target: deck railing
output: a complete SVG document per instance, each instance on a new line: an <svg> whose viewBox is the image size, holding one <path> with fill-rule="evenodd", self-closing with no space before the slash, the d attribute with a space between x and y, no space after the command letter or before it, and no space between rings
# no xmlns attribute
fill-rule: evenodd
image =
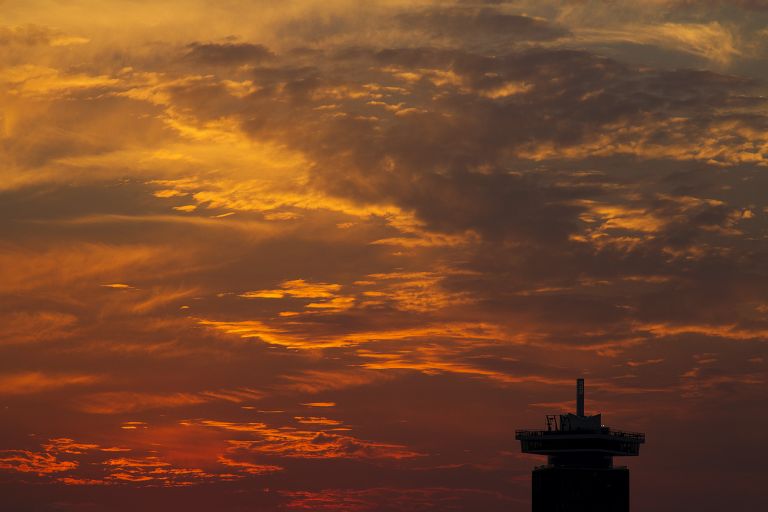
<svg viewBox="0 0 768 512"><path fill-rule="evenodd" d="M523 437L541 437L553 435L564 434L588 435L592 434L607 435L614 437L632 440L640 442L645 442L645 434L637 432L614 430L608 428L604 428L597 432L573 430L575 431L551 430L515 430L516 438Z"/></svg>

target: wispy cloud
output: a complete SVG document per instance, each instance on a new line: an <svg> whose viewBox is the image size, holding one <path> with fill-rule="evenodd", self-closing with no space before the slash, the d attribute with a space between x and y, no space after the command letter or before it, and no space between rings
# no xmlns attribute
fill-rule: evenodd
<svg viewBox="0 0 768 512"><path fill-rule="evenodd" d="M155 409L164 409L197 405L213 401L222 401L236 403L258 400L264 396L259 390L247 389L232 389L192 392L162 393L122 391L94 393L77 398L75 406L82 411L94 414L118 414Z"/></svg>
<svg viewBox="0 0 768 512"><path fill-rule="evenodd" d="M98 375L84 374L47 373L32 371L22 372L0 374L0 394L5 395L24 395L40 393L73 386L87 386L102 380L102 376Z"/></svg>

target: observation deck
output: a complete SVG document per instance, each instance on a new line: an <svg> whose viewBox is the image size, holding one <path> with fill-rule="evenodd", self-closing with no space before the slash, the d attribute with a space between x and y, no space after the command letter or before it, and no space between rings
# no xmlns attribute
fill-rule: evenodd
<svg viewBox="0 0 768 512"><path fill-rule="evenodd" d="M639 445L645 442L645 435L641 433L616 430L602 425L597 432L584 431L552 430L516 430L515 439L521 441L521 452L548 456L565 453L594 452L612 456L639 456Z"/></svg>
<svg viewBox="0 0 768 512"><path fill-rule="evenodd" d="M546 430L516 430L515 439L521 441L521 452L549 456L549 465L564 466L584 465L592 467L612 467L612 456L638 456L640 445L646 441L643 433L612 429L602 424L601 414L588 416L584 414L584 379L577 379L577 414L546 415Z"/></svg>

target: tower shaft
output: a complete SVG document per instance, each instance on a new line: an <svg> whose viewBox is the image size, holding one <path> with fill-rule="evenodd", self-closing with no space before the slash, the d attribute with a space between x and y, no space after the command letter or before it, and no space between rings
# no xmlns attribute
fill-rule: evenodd
<svg viewBox="0 0 768 512"><path fill-rule="evenodd" d="M576 415L580 417L584 417L584 400L585 396L584 379L580 377L577 381L577 395L576 399L577 409Z"/></svg>

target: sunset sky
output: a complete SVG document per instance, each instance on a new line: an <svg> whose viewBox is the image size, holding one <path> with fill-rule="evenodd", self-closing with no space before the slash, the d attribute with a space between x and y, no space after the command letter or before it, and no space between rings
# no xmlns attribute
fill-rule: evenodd
<svg viewBox="0 0 768 512"><path fill-rule="evenodd" d="M633 511L757 511L766 504L768 438L768 2L762 0L380 1L326 0L0 0L0 509L4 511L159 511L526 512L530 509L530 470L544 459L521 454L513 430L544 427L544 415L574 410L575 378L586 377L588 413L602 412L605 424L648 434L640 457L618 461L631 467Z"/></svg>

